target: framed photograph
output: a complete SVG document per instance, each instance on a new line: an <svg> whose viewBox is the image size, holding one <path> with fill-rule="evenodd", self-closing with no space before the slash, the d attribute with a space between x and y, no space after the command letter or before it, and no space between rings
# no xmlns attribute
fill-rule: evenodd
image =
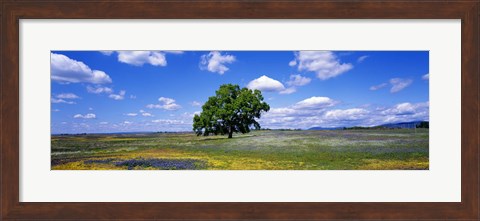
<svg viewBox="0 0 480 221"><path fill-rule="evenodd" d="M480 5L479 1L360 2L218 1L170 1L148 2L126 1L6 1L1 3L1 149L1 217L6 220L29 219L147 219L417 219L479 219L479 67L478 36Z"/></svg>

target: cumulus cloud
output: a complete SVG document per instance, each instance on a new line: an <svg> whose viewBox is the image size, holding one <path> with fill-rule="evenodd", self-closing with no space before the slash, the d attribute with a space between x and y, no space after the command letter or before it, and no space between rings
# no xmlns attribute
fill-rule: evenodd
<svg viewBox="0 0 480 221"><path fill-rule="evenodd" d="M124 115L134 117L140 115L146 117L151 117L155 116L150 113L143 110L140 110L139 113L128 113Z"/></svg>
<svg viewBox="0 0 480 221"><path fill-rule="evenodd" d="M167 65L167 61L164 53L157 51L117 51L118 55L118 61L124 63L136 66L141 66L145 64L149 64L153 66L165 66Z"/></svg>
<svg viewBox="0 0 480 221"><path fill-rule="evenodd" d="M429 80L429 73L428 73L424 75L422 77L423 80Z"/></svg>
<svg viewBox="0 0 480 221"><path fill-rule="evenodd" d="M83 114L78 114L74 115L74 118L91 119L95 119L96 117L96 115L92 113L87 113L89 114L81 115Z"/></svg>
<svg viewBox="0 0 480 221"><path fill-rule="evenodd" d="M337 76L342 74L352 69L353 65L349 63L342 63L333 52L329 51L300 51L295 53L295 59L288 64L291 66L297 66L298 71L306 71L315 72L317 77L322 80L326 80Z"/></svg>
<svg viewBox="0 0 480 221"><path fill-rule="evenodd" d="M407 122L415 121L420 120L429 120L429 102L413 103L408 102L397 104L392 107L384 109L380 109L377 117L376 118L384 124L388 123Z"/></svg>
<svg viewBox="0 0 480 221"><path fill-rule="evenodd" d="M153 117L153 115L152 114L147 112L145 112L141 113L142 116L147 117Z"/></svg>
<svg viewBox="0 0 480 221"><path fill-rule="evenodd" d="M324 115L326 119L333 120L356 120L365 118L369 112L370 111L360 108L353 108L351 109L346 109L342 110L340 109L328 111Z"/></svg>
<svg viewBox="0 0 480 221"><path fill-rule="evenodd" d="M70 58L66 56L61 54L51 53L51 80L64 83L81 83L81 82L97 84L104 84L112 82L111 78L105 72L98 70L93 70L88 66L82 62Z"/></svg>
<svg viewBox="0 0 480 221"><path fill-rule="evenodd" d="M280 82L265 75L251 81L247 84L247 88L254 90L257 89L264 92L279 92L285 90L285 86Z"/></svg>
<svg viewBox="0 0 480 221"><path fill-rule="evenodd" d="M413 80L409 79L395 78L393 78L389 80L389 82L391 86L390 92L392 93L396 93L404 89L409 86L413 83ZM385 83L381 83L383 84L375 85L370 87L370 90L375 91L383 88L387 86L389 84Z"/></svg>
<svg viewBox="0 0 480 221"><path fill-rule="evenodd" d="M310 118L320 118L328 109L330 107L334 106L337 102L330 98L326 97L311 97L298 102L294 104L287 107L282 107L272 108L262 116L260 120L262 127L273 128L306 128L311 127L313 119Z"/></svg>
<svg viewBox="0 0 480 221"><path fill-rule="evenodd" d="M275 129L282 128L301 128L305 129L316 126L328 128L328 127L375 126L391 123L407 122L425 120L429 120L429 102L415 103L410 103L406 102L397 104L390 107L378 107L368 106L345 109L330 109L328 107L317 109L311 109L299 108L294 105L287 107L283 107L271 108L269 112L265 113L259 121L262 127Z"/></svg>
<svg viewBox="0 0 480 221"><path fill-rule="evenodd" d="M381 83L383 84L375 85L370 87L370 90L375 91L383 88L387 86L389 84L385 83Z"/></svg>
<svg viewBox="0 0 480 221"><path fill-rule="evenodd" d="M105 93L103 94L108 94L108 97L115 100L123 100L125 97L126 92L125 90L121 90L116 94L115 94L113 89L108 87L103 87L96 85L98 86L93 87L91 86L87 86L87 92L95 94L100 94Z"/></svg>
<svg viewBox="0 0 480 221"><path fill-rule="evenodd" d="M289 62L289 66L293 67L297 65L297 61L295 60L293 60Z"/></svg>
<svg viewBox="0 0 480 221"><path fill-rule="evenodd" d="M396 93L404 89L410 85L413 81L414 80L409 79L393 78L391 80L390 78L390 83L392 86L391 90L389 91L392 93Z"/></svg>
<svg viewBox="0 0 480 221"><path fill-rule="evenodd" d="M67 101L63 99L51 98L51 103L59 103L72 104L76 104L75 102L71 101Z"/></svg>
<svg viewBox="0 0 480 221"><path fill-rule="evenodd" d="M287 85L292 86L303 86L309 84L311 81L311 79L307 77L304 77L300 75L290 75L290 77L289 81L286 82Z"/></svg>
<svg viewBox="0 0 480 221"><path fill-rule="evenodd" d="M201 56L200 64L200 68L203 70L207 70L211 72L222 74L223 74L230 69L226 66L226 64L230 64L236 61L236 60L235 56L226 54L224 55L217 51L213 51L209 53Z"/></svg>
<svg viewBox="0 0 480 221"><path fill-rule="evenodd" d="M337 102L332 99L328 97L318 97L315 96L311 97L296 103L293 107L296 109L320 109L328 107L334 106Z"/></svg>
<svg viewBox="0 0 480 221"><path fill-rule="evenodd" d="M105 50L107 51L98 51L101 53L108 56L112 55L114 52L115 51L111 51Z"/></svg>
<svg viewBox="0 0 480 221"><path fill-rule="evenodd" d="M296 88L294 87L291 87L287 88L279 92L279 94L291 94L296 92Z"/></svg>
<svg viewBox="0 0 480 221"><path fill-rule="evenodd" d="M311 82L311 79L300 75L290 75L290 79L286 83L289 87L287 88L281 83L279 81L269 78L265 75L261 77L250 82L248 87L252 89L257 88L260 90L265 91L278 91L280 95L281 94L291 94L296 92L298 86L303 86ZM262 88L264 89L259 89Z"/></svg>
<svg viewBox="0 0 480 221"><path fill-rule="evenodd" d="M105 93L108 94L113 93L113 89L108 87L102 87L97 85L96 87L89 86L85 87L87 88L87 92L97 94Z"/></svg>
<svg viewBox="0 0 480 221"><path fill-rule="evenodd" d="M190 104L193 106L202 106L202 104L201 103L197 101L194 101Z"/></svg>
<svg viewBox="0 0 480 221"><path fill-rule="evenodd" d="M161 103L159 104L149 104L145 107L152 109L154 108L158 109L171 110L177 110L181 108L181 106L177 104L175 100L171 98L161 97L157 100Z"/></svg>
<svg viewBox="0 0 480 221"><path fill-rule="evenodd" d="M361 63L370 56L361 56L357 59L357 63Z"/></svg>
<svg viewBox="0 0 480 221"><path fill-rule="evenodd" d="M62 99L79 99L80 97L72 93L61 93L63 94L59 94L55 97Z"/></svg>
<svg viewBox="0 0 480 221"><path fill-rule="evenodd" d="M118 94L111 94L110 93L109 98L116 100L123 100L126 93L126 91L125 90L121 90Z"/></svg>
<svg viewBox="0 0 480 221"><path fill-rule="evenodd" d="M164 51L165 53L176 54L182 54L185 52L176 50L172 50L170 51Z"/></svg>
<svg viewBox="0 0 480 221"><path fill-rule="evenodd" d="M414 104L407 102L403 103L401 103L396 105L392 107L381 111L382 114L387 115L410 115L416 113L420 109L429 107L429 102L420 103Z"/></svg>
<svg viewBox="0 0 480 221"><path fill-rule="evenodd" d="M169 124L185 124L185 122L181 120L177 120L165 119L158 119L150 121L154 123Z"/></svg>

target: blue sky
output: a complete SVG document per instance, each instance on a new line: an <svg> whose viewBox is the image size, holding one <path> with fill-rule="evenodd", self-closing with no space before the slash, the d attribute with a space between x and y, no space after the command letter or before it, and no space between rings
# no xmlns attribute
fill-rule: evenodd
<svg viewBox="0 0 480 221"><path fill-rule="evenodd" d="M51 123L52 133L87 133L153 131L191 131L193 114L201 112L201 106L222 84L231 83L261 91L272 109L259 120L263 128L298 128L305 129L316 126L325 127L352 126L371 126L390 123L429 119L429 51L51 51Z"/></svg>

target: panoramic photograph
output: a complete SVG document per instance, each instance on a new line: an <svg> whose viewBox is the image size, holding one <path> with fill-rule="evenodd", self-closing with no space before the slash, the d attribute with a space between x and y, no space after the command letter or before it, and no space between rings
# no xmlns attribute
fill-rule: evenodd
<svg viewBox="0 0 480 221"><path fill-rule="evenodd" d="M51 170L429 170L429 51L168 51L129 51L50 51L51 93Z"/></svg>

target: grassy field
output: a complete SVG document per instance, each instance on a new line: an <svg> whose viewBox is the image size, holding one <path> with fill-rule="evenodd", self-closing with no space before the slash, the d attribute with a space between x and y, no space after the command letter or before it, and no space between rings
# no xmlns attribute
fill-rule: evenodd
<svg viewBox="0 0 480 221"><path fill-rule="evenodd" d="M203 170L413 170L429 168L429 138L428 129L391 129L389 130L355 130L289 131L254 131L248 134L235 134L233 138L229 139L225 136L198 137L192 133L119 134L111 135L78 135L52 136L52 143L51 162L53 170L125 170L129 169L144 170L172 169Z"/></svg>

